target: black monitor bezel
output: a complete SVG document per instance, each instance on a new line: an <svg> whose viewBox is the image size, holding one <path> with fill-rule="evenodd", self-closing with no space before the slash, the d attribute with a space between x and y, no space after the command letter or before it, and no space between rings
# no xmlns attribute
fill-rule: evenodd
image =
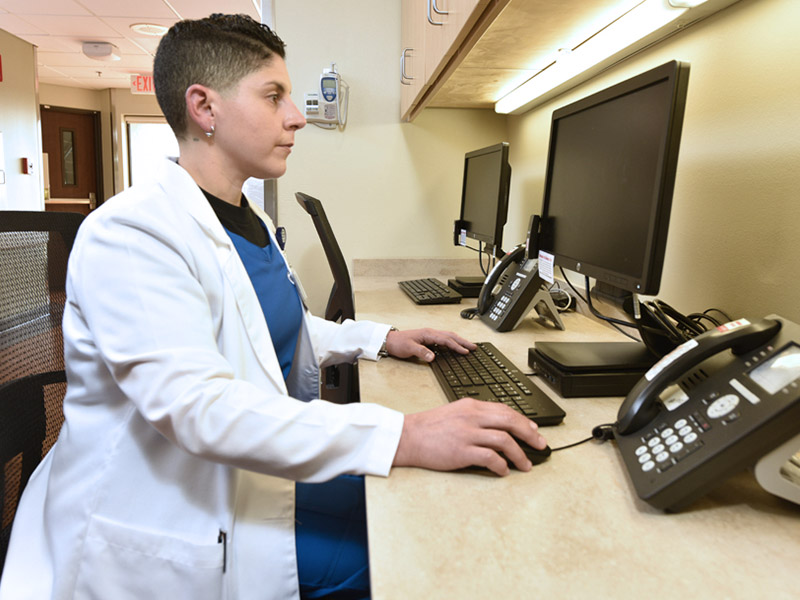
<svg viewBox="0 0 800 600"><path fill-rule="evenodd" d="M508 158L509 152L509 142L503 142L465 153L460 210L460 222L464 223L465 207L467 195L467 178L470 159L489 154L499 153L501 162L500 177L498 183L494 229L492 235L487 235L466 229L464 233L468 237L485 244L487 251L495 248L501 251L503 230L507 220L509 194L510 190L511 168Z"/></svg>
<svg viewBox="0 0 800 600"><path fill-rule="evenodd" d="M660 66L570 104L555 110L552 115L542 212L545 228L553 226L548 220L555 147L557 140L558 123L561 119L666 80L671 98L666 128L656 180L657 184L651 199L652 208L649 221L644 264L639 278L617 272L607 266L593 264L590 257L572 257L554 252L555 262L560 266L631 293L650 295L656 295L660 288L670 217L688 84L689 64L684 62L671 61ZM541 242L541 249L552 252L552 238L547 234Z"/></svg>

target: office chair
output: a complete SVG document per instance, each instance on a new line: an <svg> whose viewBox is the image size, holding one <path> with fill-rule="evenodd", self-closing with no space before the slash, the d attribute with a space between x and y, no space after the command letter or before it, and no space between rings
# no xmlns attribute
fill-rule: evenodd
<svg viewBox="0 0 800 600"><path fill-rule="evenodd" d="M18 501L32 473L57 439L63 420L62 404L66 386L61 325L65 301L65 287L67 259L83 216L77 213L53 212L0 211L0 247L2 254L0 261L0 468L0 502L2 506L2 528L0 532L0 575L4 563Z"/></svg>
<svg viewBox="0 0 800 600"><path fill-rule="evenodd" d="M330 225L321 202L317 199L299 192L294 195L298 202L311 217L319 236L334 278L333 284L325 312L325 319L340 322L346 319L355 319L354 297L349 273L346 262ZM325 369L321 394L323 399L342 404L360 401L360 395L357 363L330 366Z"/></svg>

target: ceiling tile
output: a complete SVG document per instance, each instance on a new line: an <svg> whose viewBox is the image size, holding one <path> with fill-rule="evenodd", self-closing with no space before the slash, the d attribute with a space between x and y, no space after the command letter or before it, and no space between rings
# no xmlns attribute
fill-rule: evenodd
<svg viewBox="0 0 800 600"><path fill-rule="evenodd" d="M24 39L24 36L31 34L37 35L46 34L45 30L35 25L20 17L8 13L6 14L0 14L0 28L13 34Z"/></svg>
<svg viewBox="0 0 800 600"><path fill-rule="evenodd" d="M103 40L110 37L119 37L119 34L96 17L88 16L66 16L42 15L35 18L37 25L42 29L49 32L57 32L63 36L77 36L89 40Z"/></svg>
<svg viewBox="0 0 800 600"><path fill-rule="evenodd" d="M80 52L80 44L72 38L60 38L55 36L43 34L44 35L26 35L25 40L36 46L39 52Z"/></svg>
<svg viewBox="0 0 800 600"><path fill-rule="evenodd" d="M10 13L21 15L91 15L88 11L79 4L73 0L0 0L0 7Z"/></svg>
<svg viewBox="0 0 800 600"><path fill-rule="evenodd" d="M176 19L177 17L174 12L167 3L162 0L81 0L81 3L95 15L102 17L132 17L138 19L162 18L171 19Z"/></svg>

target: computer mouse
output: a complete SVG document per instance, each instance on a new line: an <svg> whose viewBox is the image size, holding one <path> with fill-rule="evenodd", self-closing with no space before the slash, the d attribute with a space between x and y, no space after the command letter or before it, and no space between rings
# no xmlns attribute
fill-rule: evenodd
<svg viewBox="0 0 800 600"><path fill-rule="evenodd" d="M541 463L548 459L551 454L551 449L548 445L543 449L539 450L531 446L525 442L513 436L512 436L524 452L533 465L536 465ZM516 469L516 467L512 461L506 459L510 468ZM504 455L500 453L502 457Z"/></svg>

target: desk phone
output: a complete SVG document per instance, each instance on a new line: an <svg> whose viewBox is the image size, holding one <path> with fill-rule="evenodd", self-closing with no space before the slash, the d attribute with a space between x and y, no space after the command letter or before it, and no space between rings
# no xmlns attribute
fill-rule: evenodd
<svg viewBox="0 0 800 600"><path fill-rule="evenodd" d="M628 394L620 408L614 434L632 483L639 497L658 508L673 511L682 509L737 472L763 461L759 482L767 490L800 503L800 487L781 480L777 468L792 458L800 445L800 326L776 314L753 323L742 319L701 334L679 346L653 366ZM765 474L764 469L768 463L775 466L775 473Z"/></svg>

